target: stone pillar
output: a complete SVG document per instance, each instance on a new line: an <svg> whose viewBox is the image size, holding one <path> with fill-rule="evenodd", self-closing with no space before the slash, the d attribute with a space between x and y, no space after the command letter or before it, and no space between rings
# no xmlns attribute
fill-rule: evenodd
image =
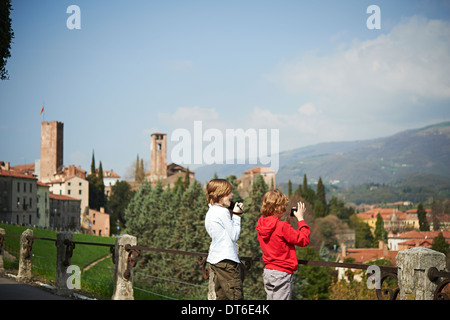
<svg viewBox="0 0 450 320"><path fill-rule="evenodd" d="M433 300L433 295L437 285L428 279L428 271L432 266L440 270L444 270L446 265L445 256L444 254L433 250L421 247L417 247L411 249L400 251L397 255L396 259L398 268L398 285L400 289L400 300Z"/></svg>
<svg viewBox="0 0 450 320"><path fill-rule="evenodd" d="M134 300L133 289L133 274L132 270L128 270L130 271L129 277L123 275L127 269L129 252L125 250L126 245L134 246L138 243L136 237L128 235L121 235L116 238L115 251L115 270L114 281L115 285L112 300Z"/></svg>
<svg viewBox="0 0 450 320"><path fill-rule="evenodd" d="M4 260L3 262L4 254L4 241L6 232L5 231L3 228L0 228L0 275L2 275L5 273L4 266Z"/></svg>
<svg viewBox="0 0 450 320"><path fill-rule="evenodd" d="M26 229L22 234L20 238L20 246L19 263L18 280L22 282L27 282L31 280L32 276L32 246L33 240L32 238L34 234L32 229Z"/></svg>
<svg viewBox="0 0 450 320"><path fill-rule="evenodd" d="M73 238L73 234L70 232L61 232L57 233L56 248L57 252L56 273L56 294L69 297L73 294L73 289L74 287L68 284L69 277L73 274L67 272L67 268L71 265L71 259L73 251L74 245L72 244Z"/></svg>

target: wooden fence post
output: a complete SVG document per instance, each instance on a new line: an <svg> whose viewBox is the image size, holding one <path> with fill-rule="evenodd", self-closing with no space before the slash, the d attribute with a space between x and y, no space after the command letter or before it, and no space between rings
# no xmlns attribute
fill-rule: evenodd
<svg viewBox="0 0 450 320"><path fill-rule="evenodd" d="M58 232L57 235L56 245L57 249L56 277L56 294L64 296L73 296L73 286L69 287L68 279L71 274L67 273L67 268L71 265L71 261L73 250L75 246L72 242L73 240L73 234L70 232Z"/></svg>
<svg viewBox="0 0 450 320"><path fill-rule="evenodd" d="M29 282L32 277L32 254L33 234L33 230L27 228L22 234L20 238L20 252L18 278L19 281L24 282Z"/></svg>
<svg viewBox="0 0 450 320"><path fill-rule="evenodd" d="M115 251L115 260L114 291L112 299L115 300L134 300L133 287L133 271L130 265L129 268L129 255L133 254L132 250L127 251L125 246L135 246L137 243L137 238L133 236L127 235L121 235L116 238Z"/></svg>
<svg viewBox="0 0 450 320"><path fill-rule="evenodd" d="M4 264L3 257L4 259L4 243L5 233L6 235L5 229L1 228L0 229L0 275L2 275L5 273Z"/></svg>
<svg viewBox="0 0 450 320"><path fill-rule="evenodd" d="M444 270L446 265L445 256L444 254L427 248L419 247L403 250L398 253L396 258L398 269L398 283L400 290L400 300L433 300L434 292L437 288L437 284L431 281L428 277L428 270L433 267L437 268L439 270Z"/></svg>

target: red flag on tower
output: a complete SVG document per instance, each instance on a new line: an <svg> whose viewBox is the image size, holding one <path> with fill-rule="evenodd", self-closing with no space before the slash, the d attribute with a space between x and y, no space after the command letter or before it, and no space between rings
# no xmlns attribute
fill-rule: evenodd
<svg viewBox="0 0 450 320"><path fill-rule="evenodd" d="M41 115L44 111L44 108L43 106L40 112Z"/></svg>

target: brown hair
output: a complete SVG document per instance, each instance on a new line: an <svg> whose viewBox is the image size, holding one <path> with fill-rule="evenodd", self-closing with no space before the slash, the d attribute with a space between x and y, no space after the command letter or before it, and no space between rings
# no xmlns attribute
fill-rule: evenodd
<svg viewBox="0 0 450 320"><path fill-rule="evenodd" d="M232 185L229 181L222 179L214 179L210 181L209 181L206 187L207 194L207 200L208 204L213 204L218 203L221 198L225 196L226 196L232 192Z"/></svg>
<svg viewBox="0 0 450 320"><path fill-rule="evenodd" d="M286 210L288 203L288 199L281 191L277 190L271 190L266 192L262 200L261 212L265 217L270 216L274 216L281 217Z"/></svg>

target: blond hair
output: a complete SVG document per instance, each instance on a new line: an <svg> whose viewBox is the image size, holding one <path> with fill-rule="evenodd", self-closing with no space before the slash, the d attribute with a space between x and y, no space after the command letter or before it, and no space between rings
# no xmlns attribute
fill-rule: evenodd
<svg viewBox="0 0 450 320"><path fill-rule="evenodd" d="M219 203L220 199L228 195L232 192L232 185L229 181L222 179L214 179L210 181L209 181L206 187L207 194L207 200L208 204L212 204Z"/></svg>
<svg viewBox="0 0 450 320"><path fill-rule="evenodd" d="M261 213L265 216L276 216L281 217L286 210L288 203L288 199L281 191L277 190L271 190L266 192L262 200Z"/></svg>

